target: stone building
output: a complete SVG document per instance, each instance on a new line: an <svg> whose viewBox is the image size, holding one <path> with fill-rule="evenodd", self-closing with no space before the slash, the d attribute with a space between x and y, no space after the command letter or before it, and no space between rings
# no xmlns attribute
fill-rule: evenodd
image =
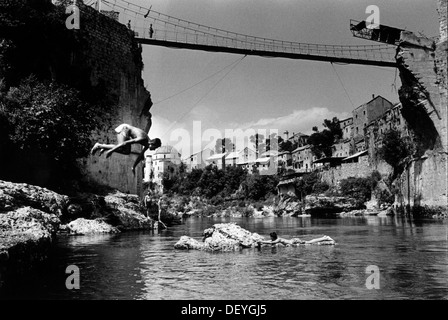
<svg viewBox="0 0 448 320"><path fill-rule="evenodd" d="M207 165L206 160L207 159L214 154L213 150L209 148L206 148L202 150L191 155L187 158L183 159L184 164L185 163L187 171L190 172L194 169L201 169L203 168Z"/></svg>
<svg viewBox="0 0 448 320"><path fill-rule="evenodd" d="M393 107L392 103L386 99L378 95L368 102L358 107L352 111L353 116L352 133L351 137L352 137L356 140L357 137L362 137L364 134L364 128L372 121L376 119L385 113L389 109Z"/></svg>
<svg viewBox="0 0 448 320"><path fill-rule="evenodd" d="M332 157L347 157L353 153L353 144L351 139L343 139L345 140L341 140L337 143L332 146Z"/></svg>
<svg viewBox="0 0 448 320"><path fill-rule="evenodd" d="M170 176L178 173L178 170L181 163L180 155L178 151L174 147L166 145L158 148L151 157L152 163L151 162L152 167L144 168L147 170L151 170L153 174L148 174L153 177L152 181L162 190L162 181L165 173L169 174Z"/></svg>
<svg viewBox="0 0 448 320"><path fill-rule="evenodd" d="M240 166L245 165L252 161L256 159L256 152L250 148L246 146L243 150L231 152L226 157L226 166L232 165L233 166Z"/></svg>
<svg viewBox="0 0 448 320"><path fill-rule="evenodd" d="M353 117L350 117L339 121L339 124L342 131L343 135L344 136L340 137L342 140L350 139L352 137L353 125Z"/></svg>
<svg viewBox="0 0 448 320"><path fill-rule="evenodd" d="M296 148L292 153L291 152L293 169L297 172L305 172L312 171L316 166L313 162L318 159L312 154L310 145L306 145Z"/></svg>
<svg viewBox="0 0 448 320"><path fill-rule="evenodd" d="M385 133L390 130L395 130L399 132L402 137L410 135L407 129L406 124L401 112L402 107L401 103L397 103L392 108L388 110L382 115L378 118L370 122L365 128L364 133L366 143L366 147L369 151L370 155L374 156L378 149L382 148L382 141Z"/></svg>
<svg viewBox="0 0 448 320"><path fill-rule="evenodd" d="M308 144L308 141L309 135L304 134L300 132L296 133L294 133L293 131L292 136L288 137L288 131L286 131L285 134L286 134L285 138L287 138L284 140L287 140L294 144L297 144L298 147L303 146Z"/></svg>
<svg viewBox="0 0 448 320"><path fill-rule="evenodd" d="M207 165L213 165L222 170L225 168L226 164L226 157L227 157L229 153L227 152L224 153L214 154L209 157L205 160Z"/></svg>

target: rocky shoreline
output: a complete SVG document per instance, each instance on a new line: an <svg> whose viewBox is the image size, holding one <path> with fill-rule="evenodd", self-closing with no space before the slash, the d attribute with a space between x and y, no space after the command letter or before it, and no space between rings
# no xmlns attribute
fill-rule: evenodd
<svg viewBox="0 0 448 320"><path fill-rule="evenodd" d="M131 230L153 230L158 228L158 222L144 215L140 206L138 196L115 192L102 196L91 194L82 194L76 197L71 197L59 194L48 189L24 183L14 183L0 180L0 289L10 274L21 274L30 270L47 259L50 246L56 236L65 234L70 235L77 235L97 233L113 233Z"/></svg>
<svg viewBox="0 0 448 320"><path fill-rule="evenodd" d="M380 206L374 201L366 204L361 204L354 199L338 196L310 195L305 198L304 202L293 196L284 196L279 199L272 199L262 202L253 202L241 200L231 200L218 205L214 204L209 200L198 197L194 197L164 196L163 207L164 214L179 218L198 217L251 217L255 218L274 217L302 217L306 216L321 217L337 217L369 215L387 216L391 216L395 214L393 207L384 205Z"/></svg>

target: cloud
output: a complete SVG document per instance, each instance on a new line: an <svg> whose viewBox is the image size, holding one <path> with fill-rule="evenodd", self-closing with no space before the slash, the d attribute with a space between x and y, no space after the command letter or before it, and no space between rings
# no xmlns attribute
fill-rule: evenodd
<svg viewBox="0 0 448 320"><path fill-rule="evenodd" d="M239 127L243 129L251 128L258 129L262 128L267 129L277 129L280 134L287 130L292 133L293 132L312 133L312 126L322 127L323 119L331 119L336 116L340 119L346 118L350 116L350 114L346 112L337 112L327 109L329 108L315 107L312 108L303 110L295 110L290 114L273 118L264 118L254 121L240 124L236 123L232 123L231 126L235 128Z"/></svg>
<svg viewBox="0 0 448 320"><path fill-rule="evenodd" d="M193 115L188 117L182 122L174 122L160 116L153 116L153 125L150 131L150 137L161 137L163 145L171 145L180 151L183 158L206 147L214 148L214 143L216 139L226 137L231 138L229 133L233 133L233 136L239 139L237 145L253 147L248 141L250 135L260 133L266 136L274 132L281 136L285 130L289 130L290 134L300 132L311 135L313 126L318 126L321 130L324 119L331 119L336 116L341 120L350 116L347 112L340 113L327 108L315 107L303 110L295 110L290 114L272 118L263 118L249 122L242 123L234 122L225 124L221 122L219 127L211 127L210 117L216 119L217 115L205 107L200 107L194 110Z"/></svg>

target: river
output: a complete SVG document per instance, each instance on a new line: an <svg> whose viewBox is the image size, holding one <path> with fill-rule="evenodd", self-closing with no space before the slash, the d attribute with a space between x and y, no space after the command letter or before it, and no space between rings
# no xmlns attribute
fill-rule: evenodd
<svg viewBox="0 0 448 320"><path fill-rule="evenodd" d="M107 235L60 237L56 242L46 267L32 275L16 280L0 298L55 299L217 299L375 299L448 299L448 258L447 221L437 220L416 221L397 217L372 217L317 219L309 217L287 218L189 218L184 224L157 232L131 232ZM273 231L286 238L299 237L307 240L327 234L337 241L337 246L264 247L259 249L245 249L240 252L220 253L176 250L172 247L183 234L200 239L202 231L216 223L232 221L251 231L266 236ZM68 265L76 265L80 271L80 290L68 290L65 285L65 270ZM379 267L379 289L368 289L366 268L372 265Z"/></svg>

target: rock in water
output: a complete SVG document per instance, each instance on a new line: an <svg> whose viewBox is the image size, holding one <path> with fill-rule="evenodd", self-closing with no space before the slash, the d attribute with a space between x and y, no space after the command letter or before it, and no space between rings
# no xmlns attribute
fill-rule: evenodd
<svg viewBox="0 0 448 320"><path fill-rule="evenodd" d="M115 224L121 231L130 230L154 230L158 228L158 222L142 214L139 205L139 198L135 195L129 195L116 191L114 194L108 194L105 198L105 202L109 208L113 208L112 213L108 218L116 223L111 224Z"/></svg>
<svg viewBox="0 0 448 320"><path fill-rule="evenodd" d="M70 234L79 235L91 234L100 233L116 233L120 232L118 229L100 220L90 220L82 218L79 218L66 225L66 229Z"/></svg>
<svg viewBox="0 0 448 320"><path fill-rule="evenodd" d="M260 240L264 240L265 239L256 233L252 233L233 223L225 223L221 224L216 224L212 227L205 230L203 234L204 238L204 242L200 242L188 236L182 236L178 242L173 246L177 249L191 249L211 251L237 251L243 248L255 247Z"/></svg>
<svg viewBox="0 0 448 320"><path fill-rule="evenodd" d="M216 224L205 230L203 234L204 238L203 243L197 240L187 236L182 236L178 242L173 246L177 249L192 249L210 251L237 251L243 248L252 248L257 246L259 241L264 241L265 239L256 233L252 233L247 230L242 228L234 223L225 223L221 224ZM331 238L331 240L312 243L318 245L334 245L335 243ZM305 245L308 244L299 239L295 239L295 243Z"/></svg>

